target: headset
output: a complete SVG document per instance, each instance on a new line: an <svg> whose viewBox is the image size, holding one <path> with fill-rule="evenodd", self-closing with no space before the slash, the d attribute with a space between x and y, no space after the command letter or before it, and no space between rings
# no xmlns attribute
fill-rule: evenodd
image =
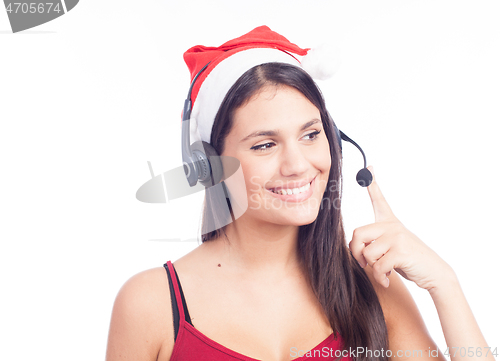
<svg viewBox="0 0 500 361"><path fill-rule="evenodd" d="M221 181L223 173L223 169L221 160L215 149L209 143L202 141L198 141L190 145L190 119L192 108L191 94L194 85L198 77L207 67L211 63L209 62L198 72L191 83L187 97L184 103L182 119L182 156L184 172L191 187L195 186L199 182L206 187L213 186ZM347 141L357 147L364 159L364 167L357 173L356 178L358 184L363 187L369 186L373 179L371 172L367 168L366 157L361 147L354 141L337 128L336 124L332 120L336 136L342 153L342 145L341 140Z"/></svg>

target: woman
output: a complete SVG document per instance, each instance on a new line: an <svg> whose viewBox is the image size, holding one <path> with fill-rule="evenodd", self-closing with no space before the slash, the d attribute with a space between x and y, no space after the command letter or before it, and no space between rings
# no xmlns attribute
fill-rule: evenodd
<svg viewBox="0 0 500 361"><path fill-rule="evenodd" d="M329 359L386 360L391 358L445 359L429 336L416 306L397 273L430 292L439 315L448 347L460 347L472 352L451 354L452 360L475 359L494 360L471 312L452 269L436 254L399 222L385 200L375 180L368 187L376 222L356 229L348 245L345 239L340 209L341 153L340 142L319 90L308 73L302 69L294 55L304 56L308 53L266 27L260 27L217 48L194 47L184 55L193 77L198 73L191 96L200 139L210 143L218 154L239 159L246 188L228 185L228 191L234 199L244 195L249 207L232 222L216 230L205 227L222 207L206 196L202 245L173 263L143 272L131 278L120 290L113 309L106 360L132 359L137 360L322 360ZM204 73L198 70L210 61Z"/></svg>

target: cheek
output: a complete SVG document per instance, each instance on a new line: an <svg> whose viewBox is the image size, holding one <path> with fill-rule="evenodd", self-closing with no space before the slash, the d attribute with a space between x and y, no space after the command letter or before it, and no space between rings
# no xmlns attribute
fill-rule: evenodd
<svg viewBox="0 0 500 361"><path fill-rule="evenodd" d="M323 193L327 186L330 171L332 162L329 145L328 141L325 139L315 151L311 153L310 159L311 163L320 173L316 179L317 186L321 191Z"/></svg>
<svg viewBox="0 0 500 361"><path fill-rule="evenodd" d="M322 141L311 153L310 161L317 169L324 173L328 176L330 169L332 160L331 159L330 150L328 141L325 137Z"/></svg>
<svg viewBox="0 0 500 361"><path fill-rule="evenodd" d="M241 166L243 170L247 192L249 196L255 193L260 191L264 184L266 177L266 168L262 166L261 160L257 159L252 160L248 160L241 163Z"/></svg>
<svg viewBox="0 0 500 361"><path fill-rule="evenodd" d="M320 154L322 154L321 155L318 160L320 169L327 174L329 174L331 166L332 161L329 148L327 145L326 149L322 150Z"/></svg>

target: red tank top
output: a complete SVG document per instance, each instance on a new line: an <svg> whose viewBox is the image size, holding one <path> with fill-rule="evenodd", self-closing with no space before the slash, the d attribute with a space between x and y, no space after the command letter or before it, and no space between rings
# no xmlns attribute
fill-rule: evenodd
<svg viewBox="0 0 500 361"><path fill-rule="evenodd" d="M234 351L214 341L196 329L192 324L179 280L176 272L171 261L167 261L164 265L167 273L169 283L172 307L174 327L174 338L175 342L170 361L233 361L237 360L248 361L260 361ZM342 337L335 338L333 333L311 350L301 350L290 348L290 357L298 356L293 361L313 360L322 361L339 359L337 358L341 355ZM347 351L344 352L345 357L340 360L345 361L351 361L351 358L347 355ZM178 307L181 303L183 307Z"/></svg>

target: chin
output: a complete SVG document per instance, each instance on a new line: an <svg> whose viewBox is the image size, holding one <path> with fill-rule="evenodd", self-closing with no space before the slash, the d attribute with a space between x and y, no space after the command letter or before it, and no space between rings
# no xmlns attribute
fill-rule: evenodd
<svg viewBox="0 0 500 361"><path fill-rule="evenodd" d="M311 209L307 210L298 211L286 210L275 210L271 212L267 212L262 218L273 223L284 225L289 225L298 226L307 225L313 223L317 218L319 210L317 209Z"/></svg>

